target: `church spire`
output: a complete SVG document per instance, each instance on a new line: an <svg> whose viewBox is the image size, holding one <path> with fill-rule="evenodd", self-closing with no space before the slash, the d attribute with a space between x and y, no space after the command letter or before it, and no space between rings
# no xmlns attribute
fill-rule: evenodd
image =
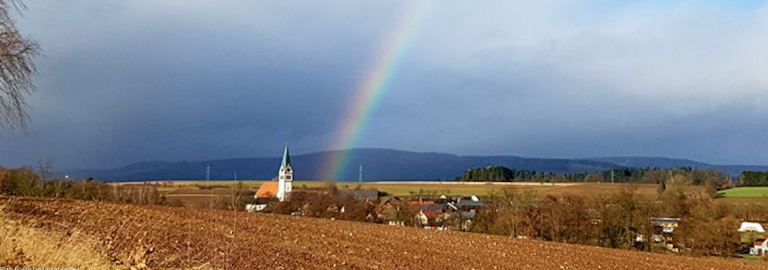
<svg viewBox="0 0 768 270"><path fill-rule="evenodd" d="M291 165L289 150L288 145L286 144L280 168L278 174L278 190L276 196L279 201L284 201L289 199L292 188L292 184L294 179L293 175L294 175L293 169Z"/></svg>
<svg viewBox="0 0 768 270"><path fill-rule="evenodd" d="M288 144L286 144L282 160L281 167L286 167L291 166L290 156L289 151Z"/></svg>

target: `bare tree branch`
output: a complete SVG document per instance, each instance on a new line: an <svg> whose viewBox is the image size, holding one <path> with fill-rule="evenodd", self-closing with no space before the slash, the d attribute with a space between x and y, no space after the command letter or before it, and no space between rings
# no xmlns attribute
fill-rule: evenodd
<svg viewBox="0 0 768 270"><path fill-rule="evenodd" d="M40 54L40 46L34 41L21 35L18 31L15 22L11 16L11 9L19 13L27 7L20 1L14 0L0 0L0 126L12 131L16 129L26 127L29 122L27 97L35 90L34 76L38 73L32 59Z"/></svg>

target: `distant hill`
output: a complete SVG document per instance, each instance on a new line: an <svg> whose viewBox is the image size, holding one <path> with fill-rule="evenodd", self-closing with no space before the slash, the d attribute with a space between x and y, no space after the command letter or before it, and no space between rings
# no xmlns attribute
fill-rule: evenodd
<svg viewBox="0 0 768 270"><path fill-rule="evenodd" d="M738 174L743 170L768 170L768 166L711 165L705 163L682 159L637 157L613 157L582 159L565 159L531 158L515 156L462 156L440 153L424 153L385 149L355 149L346 151L350 158L346 169L338 180L354 181L358 179L358 166L364 165L364 181L444 180L452 180L459 176L467 169L491 165L498 165L521 170L531 170L541 172L564 173L598 171L629 167L671 168L676 167L715 168L731 174ZM273 157L263 157L176 162L150 161L138 163L119 168L98 170L68 170L57 172L61 175L65 174L75 178L93 177L105 181L179 180L194 180L205 179L207 165L211 166L211 179L224 180L231 180L235 178L235 171L238 179L271 179L276 176L281 159L277 155ZM327 151L291 156L298 180L312 180L317 179L325 161L338 151Z"/></svg>
<svg viewBox="0 0 768 270"><path fill-rule="evenodd" d="M603 157L601 158L593 158L589 160L592 160L611 163L624 167L647 168L659 167L660 168L682 167L705 168L713 167L712 165L700 162L685 159L681 159L658 157Z"/></svg>
<svg viewBox="0 0 768 270"><path fill-rule="evenodd" d="M603 157L601 158L591 158L590 160L605 162L624 167L645 168L665 168L688 167L700 169L712 168L735 176L744 171L768 171L768 166L760 165L716 165L685 159L681 159L658 157Z"/></svg>

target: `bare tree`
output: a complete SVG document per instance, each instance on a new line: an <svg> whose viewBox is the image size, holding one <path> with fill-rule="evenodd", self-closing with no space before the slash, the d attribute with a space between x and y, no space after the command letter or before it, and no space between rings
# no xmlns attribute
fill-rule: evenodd
<svg viewBox="0 0 768 270"><path fill-rule="evenodd" d="M20 0L0 0L0 126L9 130L25 127L29 121L26 98L35 88L33 78L37 71L32 59L40 54L40 46L34 41L20 34L11 15L12 11L18 12L26 8Z"/></svg>

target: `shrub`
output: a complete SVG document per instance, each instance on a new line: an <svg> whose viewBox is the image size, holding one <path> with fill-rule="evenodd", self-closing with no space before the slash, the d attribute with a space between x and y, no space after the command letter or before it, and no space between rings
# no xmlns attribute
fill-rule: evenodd
<svg viewBox="0 0 768 270"><path fill-rule="evenodd" d="M60 179L56 180L44 181L39 179L38 175L28 168L12 169L5 169L0 167L0 194L16 196L61 198L83 200L108 201L121 203L142 204L149 204L156 205L165 203L165 198L159 193L155 187L149 186L127 186L107 185L97 180L91 178L84 180L64 180Z"/></svg>
<svg viewBox="0 0 768 270"><path fill-rule="evenodd" d="M40 196L40 189L38 177L33 171L27 168L13 169L6 169L0 168L0 193L19 196Z"/></svg>
<svg viewBox="0 0 768 270"><path fill-rule="evenodd" d="M329 218L363 221L370 220L374 207L374 205L355 199L354 197L341 194L337 189L331 186L324 189L314 190L299 190L292 192L290 201L279 202L271 206L269 210L274 213L285 214L291 214L299 211L302 215L314 217Z"/></svg>

